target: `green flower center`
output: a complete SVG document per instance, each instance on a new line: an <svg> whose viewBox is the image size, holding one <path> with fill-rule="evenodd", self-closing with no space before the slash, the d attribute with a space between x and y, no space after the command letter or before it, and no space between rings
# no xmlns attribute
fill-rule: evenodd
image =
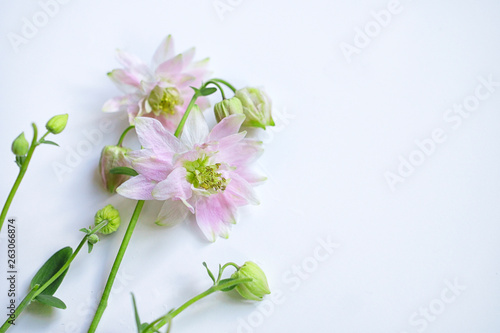
<svg viewBox="0 0 500 333"><path fill-rule="evenodd" d="M218 193L224 191L229 181L229 179L224 178L220 172L217 172L221 163L209 164L207 155L194 161L188 161L184 162L184 166L187 171L186 179L195 187L197 188L206 190L212 194Z"/></svg>
<svg viewBox="0 0 500 333"><path fill-rule="evenodd" d="M161 86L156 86L151 92L148 98L148 102L151 107L153 113L158 116L162 113L166 115L171 115L175 114L175 107L183 104L183 101L178 90L172 87L164 88L159 87Z"/></svg>

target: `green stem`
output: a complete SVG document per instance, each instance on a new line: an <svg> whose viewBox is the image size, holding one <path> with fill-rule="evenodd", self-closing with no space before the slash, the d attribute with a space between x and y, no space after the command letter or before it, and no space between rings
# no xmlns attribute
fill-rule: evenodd
<svg viewBox="0 0 500 333"><path fill-rule="evenodd" d="M233 92L234 93L236 92L236 88L232 85L226 81L221 79L215 78L214 78L209 81L213 81L221 83L225 85L230 88Z"/></svg>
<svg viewBox="0 0 500 333"><path fill-rule="evenodd" d="M26 158L23 163L20 169L19 173L9 194L0 215L0 232L4 222L13 199L27 170L31 159L33 155L34 151L38 144L37 136L38 132L36 125L32 123L33 130L34 132L32 142L27 154Z"/></svg>
<svg viewBox="0 0 500 333"><path fill-rule="evenodd" d="M225 94L223 88L215 81L211 80L209 81L204 85L207 86L208 84L212 84L216 86L219 90L221 94L223 100L224 100L226 99Z"/></svg>
<svg viewBox="0 0 500 333"><path fill-rule="evenodd" d="M107 306L109 296L115 279L119 268L131 238L133 232L137 223L140 213L144 204L144 200L139 200L137 204L128 227L125 234L113 265L110 273L98 307L92 322L88 331L88 333L92 333L95 332L102 316Z"/></svg>
<svg viewBox="0 0 500 333"><path fill-rule="evenodd" d="M131 129L135 128L135 126L133 125L125 129L121 136L120 135L119 142L118 140L117 146L122 147L122 144L124 139L127 134Z"/></svg>
<svg viewBox="0 0 500 333"><path fill-rule="evenodd" d="M41 286L37 285L28 293L16 309L14 315L14 319L15 321L27 305L28 305L66 271L69 267L72 262L76 257L87 240L89 236L97 232L107 225L109 221L104 220L93 228L89 234L85 235L79 244L76 249L68 260L52 277ZM0 328L0 333L4 333L11 325L9 317L5 322Z"/></svg>
<svg viewBox="0 0 500 333"><path fill-rule="evenodd" d="M215 292L243 283L252 281L252 278L241 278L230 281L224 283L215 285L203 292L196 296L192 298L176 309L159 318L146 327L143 333L153 332L157 331L166 324L170 323L171 326L171 321L179 314L191 305L196 302L202 299Z"/></svg>
<svg viewBox="0 0 500 333"><path fill-rule="evenodd" d="M198 91L196 91L191 100L179 124L174 134L176 136L175 137L179 138L182 132L183 128L191 110L195 104L197 98L200 96ZM200 90L204 88L205 84L200 88Z"/></svg>

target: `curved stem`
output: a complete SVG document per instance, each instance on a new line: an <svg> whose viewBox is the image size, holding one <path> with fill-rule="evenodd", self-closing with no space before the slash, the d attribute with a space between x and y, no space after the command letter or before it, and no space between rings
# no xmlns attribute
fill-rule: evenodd
<svg viewBox="0 0 500 333"><path fill-rule="evenodd" d="M125 129L121 136L120 135L119 142L118 140L117 146L122 147L122 144L124 139L127 134L131 129L135 128L135 126L133 125Z"/></svg>
<svg viewBox="0 0 500 333"><path fill-rule="evenodd" d="M252 281L252 278L240 278L220 284L215 285L211 287L205 291L196 296L192 298L176 309L157 319L147 326L143 333L153 332L157 331L166 324L170 323L171 326L171 321L179 314L191 305L196 302L215 292L243 283Z"/></svg>
<svg viewBox="0 0 500 333"><path fill-rule="evenodd" d="M131 238L133 232L137 223L140 213L144 204L144 200L139 200L137 204L128 227L125 234L113 265L104 290L98 307L92 322L88 331L88 333L92 333L95 332L102 316L107 306L108 299L115 279L119 268Z"/></svg>
<svg viewBox="0 0 500 333"><path fill-rule="evenodd" d="M38 138L37 140L38 131L36 125L32 122L33 132L34 132L32 142L27 154L26 158L23 163L21 167L18 175L8 196L0 215L0 232L4 222L13 199L27 170L31 159L33 155L34 151L38 144Z"/></svg>
<svg viewBox="0 0 500 333"><path fill-rule="evenodd" d="M193 96L181 120L174 134L176 136L175 137L179 138L182 132L185 123L193 106L195 105L196 99L200 96L198 90L197 90ZM204 84L200 89L200 90L204 88L206 84Z"/></svg>
<svg viewBox="0 0 500 333"><path fill-rule="evenodd" d="M41 286L37 285L28 293L16 309L14 315L14 319L15 321L27 305L28 305L40 294L47 288L68 269L73 260L74 260L87 240L90 235L96 233L109 223L106 219L93 228L89 234L85 235L79 244L66 263L48 280ZM0 328L0 333L4 333L11 325L10 321L13 319L8 318L4 324Z"/></svg>
<svg viewBox="0 0 500 333"><path fill-rule="evenodd" d="M219 82L225 85L230 88L233 92L233 93L236 92L236 88L232 85L226 81L221 79L215 78L214 78L209 81L212 81Z"/></svg>
<svg viewBox="0 0 500 333"><path fill-rule="evenodd" d="M219 90L221 94L223 100L225 100L226 99L224 91L222 87L215 81L210 80L204 85L207 86L208 84L212 84L216 86Z"/></svg>

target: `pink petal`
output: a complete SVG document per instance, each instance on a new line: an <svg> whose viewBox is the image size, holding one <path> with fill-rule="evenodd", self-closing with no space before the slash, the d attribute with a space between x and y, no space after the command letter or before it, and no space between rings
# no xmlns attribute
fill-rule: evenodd
<svg viewBox="0 0 500 333"><path fill-rule="evenodd" d="M125 70L121 69L115 69L109 73L108 72L108 77L113 81L118 88L126 93L131 93L136 91L140 86L140 78Z"/></svg>
<svg viewBox="0 0 500 333"><path fill-rule="evenodd" d="M153 200L152 193L151 195L153 189L156 184L157 183L141 175L139 175L130 179L117 188L117 193L123 196L131 199L140 200Z"/></svg>
<svg viewBox="0 0 500 333"><path fill-rule="evenodd" d="M241 114L235 114L225 118L220 122L216 125L214 127L210 133L208 140L211 141L217 141L227 136L232 135L238 133L241 126L245 119L245 115Z"/></svg>
<svg viewBox="0 0 500 333"><path fill-rule="evenodd" d="M131 163L132 164L132 168L136 170L139 174L143 175L148 178L159 182L164 180L172 170L171 159L164 159L154 155L149 155L151 156L133 159Z"/></svg>
<svg viewBox="0 0 500 333"><path fill-rule="evenodd" d="M263 150L262 146L262 142L254 139L249 139L247 138L234 145L230 146L226 146L225 149L221 149L215 156L218 161L227 163L232 166L241 167L245 166L255 161L262 154Z"/></svg>
<svg viewBox="0 0 500 333"><path fill-rule="evenodd" d="M182 54L183 58L183 63L184 67L188 67L191 63L194 57L195 53L195 48L193 47L186 51Z"/></svg>
<svg viewBox="0 0 500 333"><path fill-rule="evenodd" d="M229 237L230 225L236 223L236 207L230 202L222 195L218 194L219 195L213 195L209 197L203 197L198 200L196 204L196 219L198 225L208 240L215 241L217 236L225 238Z"/></svg>
<svg viewBox="0 0 500 333"><path fill-rule="evenodd" d="M139 140L142 146L147 149L152 149L157 155L166 154L179 152L185 150L185 148L179 139L166 130L158 120L146 117L135 117L136 130Z"/></svg>
<svg viewBox="0 0 500 333"><path fill-rule="evenodd" d="M180 167L175 169L170 173L166 179L158 183L154 189L152 194L155 199L160 200L167 200L173 198L188 200L192 195L191 185L186 179L186 173L187 175L186 168Z"/></svg>
<svg viewBox="0 0 500 333"><path fill-rule="evenodd" d="M259 185L266 181L268 177L259 174L254 171L248 168L240 167L242 168L238 168L235 172L237 173L244 179L253 186Z"/></svg>
<svg viewBox="0 0 500 333"><path fill-rule="evenodd" d="M226 196L229 202L231 202L237 206L242 206L247 204L251 204L255 205L259 204L257 196L253 188L250 183L238 174L233 171L230 175L230 181L225 191L223 192Z"/></svg>
<svg viewBox="0 0 500 333"><path fill-rule="evenodd" d="M149 69L137 56L133 55L121 50L117 50L117 60L127 69L131 71L141 75L145 78L151 78L151 74Z"/></svg>
<svg viewBox="0 0 500 333"><path fill-rule="evenodd" d="M157 67L160 64L173 57L174 55L174 42L171 34L164 39L158 47L153 57L153 67Z"/></svg>
<svg viewBox="0 0 500 333"><path fill-rule="evenodd" d="M167 200L163 205L158 215L157 219L155 223L162 226L172 226L177 224L185 220L187 216L189 211L187 207L179 200Z"/></svg>
<svg viewBox="0 0 500 333"><path fill-rule="evenodd" d="M174 76L178 74L182 71L183 67L183 58L181 53L173 58L166 61L160 64L157 68L155 72L156 74L157 75L168 78Z"/></svg>
<svg viewBox="0 0 500 333"><path fill-rule="evenodd" d="M181 141L189 147L193 147L197 144L203 144L208 135L209 129L207 123L201 111L196 104L191 111L185 123L181 137Z"/></svg>

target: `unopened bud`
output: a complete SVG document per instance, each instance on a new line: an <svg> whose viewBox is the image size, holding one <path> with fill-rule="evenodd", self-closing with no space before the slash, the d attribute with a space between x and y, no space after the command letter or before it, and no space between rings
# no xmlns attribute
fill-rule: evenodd
<svg viewBox="0 0 500 333"><path fill-rule="evenodd" d="M46 125L46 129L53 134L58 134L62 132L65 128L67 124L68 118L68 114L64 114L62 115L57 115L53 117L48 121Z"/></svg>
<svg viewBox="0 0 500 333"><path fill-rule="evenodd" d="M249 261L245 263L242 267L231 276L232 279L241 278L251 278L252 281L239 284L235 288L242 297L246 299L259 301L262 300L265 295L270 294L270 290L268 284L265 274L259 266L254 263Z"/></svg>
<svg viewBox="0 0 500 333"><path fill-rule="evenodd" d="M29 144L25 137L24 132L23 132L13 141L12 146L11 148L13 153L17 156L25 156L28 152L29 148Z"/></svg>
<svg viewBox="0 0 500 333"><path fill-rule="evenodd" d="M95 224L96 226L107 219L107 224L102 228L98 232L102 234L108 234L112 233L116 231L120 225L121 221L119 211L111 205L107 205L96 213L95 218Z"/></svg>

